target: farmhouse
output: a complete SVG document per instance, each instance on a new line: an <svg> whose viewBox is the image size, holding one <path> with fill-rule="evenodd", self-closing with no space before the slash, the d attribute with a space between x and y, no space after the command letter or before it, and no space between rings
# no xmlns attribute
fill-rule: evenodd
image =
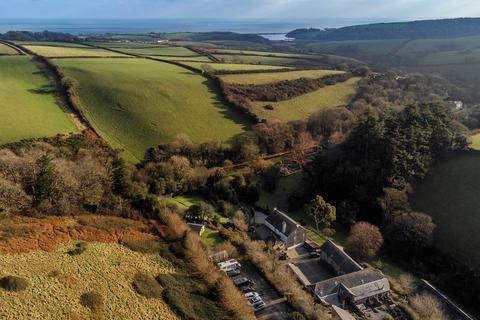
<svg viewBox="0 0 480 320"><path fill-rule="evenodd" d="M336 275L341 275L359 271L363 269L359 264L331 240L327 240L321 247L319 251L320 256L320 260L324 262L331 267Z"/></svg>
<svg viewBox="0 0 480 320"><path fill-rule="evenodd" d="M276 208L274 208L272 212L265 220L265 226L269 233L271 237L275 238L276 242L279 242L284 245L286 249L297 247L303 245L307 238L307 234L306 229L287 215Z"/></svg>
<svg viewBox="0 0 480 320"><path fill-rule="evenodd" d="M341 306L350 305L368 304L379 298L386 298L390 289L388 279L380 272L370 269L366 269L346 274L325 280L315 284L313 291L316 297L324 304Z"/></svg>

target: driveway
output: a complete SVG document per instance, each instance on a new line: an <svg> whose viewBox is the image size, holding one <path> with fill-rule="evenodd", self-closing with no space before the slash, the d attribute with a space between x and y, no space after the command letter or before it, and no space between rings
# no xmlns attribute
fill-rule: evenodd
<svg viewBox="0 0 480 320"><path fill-rule="evenodd" d="M279 292L272 286L269 283L253 264L246 262L242 269L242 274L237 277L243 277L245 276L251 279L255 284L255 289L264 301L266 305L265 309L256 313L257 319L262 320L288 320L288 314L294 310L287 303L285 298L281 296Z"/></svg>

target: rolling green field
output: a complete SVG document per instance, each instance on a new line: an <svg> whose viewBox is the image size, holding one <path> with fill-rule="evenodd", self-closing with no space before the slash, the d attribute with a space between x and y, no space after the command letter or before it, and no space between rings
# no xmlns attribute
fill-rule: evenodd
<svg viewBox="0 0 480 320"><path fill-rule="evenodd" d="M480 235L478 231L480 227L480 215L478 209L480 205L480 153L476 152L457 154L443 161L434 167L423 182L414 188L414 193L411 197L411 202L414 209L430 214L437 226L435 233L435 240L438 247L453 254L462 261L469 262L478 269L480 269Z"/></svg>
<svg viewBox="0 0 480 320"><path fill-rule="evenodd" d="M221 61L226 63L247 64L257 64L274 65L291 66L301 64L299 59L296 58L284 57L256 56L240 55L218 54L214 54L215 57Z"/></svg>
<svg viewBox="0 0 480 320"><path fill-rule="evenodd" d="M152 55L179 56L199 56L198 54L188 49L183 47L169 46L156 46L158 47L144 48L119 48L118 50L126 53L130 53L140 55L149 55L154 56Z"/></svg>
<svg viewBox="0 0 480 320"><path fill-rule="evenodd" d="M229 70L233 71L244 70L248 71L251 70L267 70L284 69L289 68L283 66L261 65L242 64L230 63L209 63L208 65L215 70ZM198 62L186 62L182 64L190 66L199 70L202 70L202 66L206 63Z"/></svg>
<svg viewBox="0 0 480 320"><path fill-rule="evenodd" d="M385 55L393 51L401 46L406 40L400 39L387 39L383 40L369 40L347 41L339 41L317 42L310 42L305 45L306 48L313 51L333 51L338 53L343 52L356 51L361 54L363 53L376 56L381 55Z"/></svg>
<svg viewBox="0 0 480 320"><path fill-rule="evenodd" d="M261 73L241 74L221 75L221 79L227 83L238 84L265 84L285 80L292 80L302 78L319 78L327 75L334 74L343 73L343 71L327 70L301 70L297 71L281 72Z"/></svg>
<svg viewBox="0 0 480 320"><path fill-rule="evenodd" d="M85 46L81 44L77 43L64 42L56 41L13 41L15 44L22 45L44 46L63 47L76 47L85 48Z"/></svg>
<svg viewBox="0 0 480 320"><path fill-rule="evenodd" d="M299 96L292 99L276 102L254 102L254 106L252 111L262 119L286 121L305 119L312 114L322 109L340 106L348 104L356 93L358 78L352 78L347 81L342 83L338 83L332 86L327 86L310 93ZM268 110L263 107L268 104L272 105L275 110Z"/></svg>
<svg viewBox="0 0 480 320"><path fill-rule="evenodd" d="M67 47L45 46L36 46L27 45L24 47L38 54L47 57L55 58L56 57L79 57L83 56L90 57L100 57L121 56L125 56L118 53L111 52L106 50L93 48L89 47Z"/></svg>
<svg viewBox="0 0 480 320"><path fill-rule="evenodd" d="M6 45L0 43L0 55L14 55L18 54L18 52L10 47Z"/></svg>
<svg viewBox="0 0 480 320"><path fill-rule="evenodd" d="M307 54L293 53L275 52L261 51L243 50L221 49L216 49L211 51L215 52L213 53L221 54L242 55L240 54L268 57L279 57L294 58L298 58L313 59L320 60L324 59L324 55L314 54Z"/></svg>
<svg viewBox="0 0 480 320"><path fill-rule="evenodd" d="M480 62L480 50L474 49L475 50L459 51L451 51L439 52L427 55L421 58L419 58L418 63L423 66L434 65L457 64L469 64L468 61L475 61L476 63Z"/></svg>
<svg viewBox="0 0 480 320"><path fill-rule="evenodd" d="M133 48L131 49L139 48L137 49L146 48L155 48L159 46L160 46L160 44L150 43L128 42L120 42L94 41L91 41L87 42L83 42L91 45L98 46L112 48Z"/></svg>
<svg viewBox="0 0 480 320"><path fill-rule="evenodd" d="M24 139L37 137L52 136L61 133L75 132L77 130L67 115L57 104L53 88L48 79L43 76L39 71L38 67L26 56L5 56L0 58L0 144L18 141Z"/></svg>
<svg viewBox="0 0 480 320"><path fill-rule="evenodd" d="M106 141L116 148L123 149L125 158L133 162L142 159L147 148L169 141L178 134L185 133L196 143L211 139L227 141L244 130L248 123L239 113L229 109L219 100L214 88L204 77L180 67L166 63L141 59L83 59L63 59L55 61L67 74L80 82L77 91L82 109L87 119Z"/></svg>
<svg viewBox="0 0 480 320"><path fill-rule="evenodd" d="M211 60L206 56L202 56L198 55L200 56L195 56L191 57L187 56L149 56L149 57L157 59L173 61L182 61L201 62L211 62Z"/></svg>

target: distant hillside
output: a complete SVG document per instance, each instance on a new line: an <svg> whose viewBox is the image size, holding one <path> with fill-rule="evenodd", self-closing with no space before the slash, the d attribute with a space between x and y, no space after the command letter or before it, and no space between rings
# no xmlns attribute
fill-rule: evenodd
<svg viewBox="0 0 480 320"><path fill-rule="evenodd" d="M394 23L381 23L352 26L335 29L327 29L323 30L315 29L297 29L287 34L287 37L303 40L335 41L342 40L366 40L389 39L413 39L436 38L452 38L476 35L480 35L480 18L458 18L456 19L428 20Z"/></svg>
<svg viewBox="0 0 480 320"><path fill-rule="evenodd" d="M255 34L243 34L231 32L181 32L179 33L166 33L158 34L161 38L173 40L205 41L227 40L240 41L245 41L263 43L270 43L267 39Z"/></svg>

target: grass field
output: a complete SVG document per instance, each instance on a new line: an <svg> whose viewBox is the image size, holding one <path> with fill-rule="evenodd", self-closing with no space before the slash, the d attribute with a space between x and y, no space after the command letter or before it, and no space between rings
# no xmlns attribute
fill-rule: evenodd
<svg viewBox="0 0 480 320"><path fill-rule="evenodd" d="M55 58L56 57L78 57L82 56L91 57L100 57L121 56L125 56L118 53L111 52L106 50L93 48L89 47L67 47L45 46L35 46L27 45L24 47L38 54L47 57Z"/></svg>
<svg viewBox="0 0 480 320"><path fill-rule="evenodd" d="M359 53L364 53L370 55L376 56L385 55L393 51L401 46L406 40L400 39L386 39L384 40L370 40L348 41L340 41L318 42L310 42L304 46L309 49L315 51L322 51L347 52L355 50Z"/></svg>
<svg viewBox="0 0 480 320"><path fill-rule="evenodd" d="M325 59L324 55L318 54L309 54L293 53L277 52L261 51L243 50L221 49L214 49L212 51L218 54L227 54L236 55L240 54L260 56L267 57L273 57L296 58L301 58L310 59L321 60Z"/></svg>
<svg viewBox="0 0 480 320"><path fill-rule="evenodd" d="M229 70L233 71L244 70L248 71L251 70L268 70L283 69L288 68L283 66L260 65L245 64L229 63L209 63L208 65L215 70ZM183 64L190 66L199 70L201 70L204 63L194 62L186 62Z"/></svg>
<svg viewBox="0 0 480 320"><path fill-rule="evenodd" d="M224 241L222 237L221 236L219 231L208 228L207 227L201 237L202 240L207 247L209 249L214 251L215 247L222 243Z"/></svg>
<svg viewBox="0 0 480 320"><path fill-rule="evenodd" d="M334 85L321 88L313 92L296 97L292 99L276 102L254 102L254 106L252 111L262 119L286 121L305 119L312 114L322 109L330 108L348 104L356 93L358 78L354 77L342 83L338 83ZM263 107L268 104L272 105L275 110L269 110Z"/></svg>
<svg viewBox="0 0 480 320"><path fill-rule="evenodd" d="M48 41L13 41L15 44L22 45L42 46L66 47L76 47L85 48L85 46L81 44L75 43L64 42Z"/></svg>
<svg viewBox="0 0 480 320"><path fill-rule="evenodd" d="M56 62L66 74L78 80L79 84L77 91L82 109L87 119L106 141L116 148L123 149L125 158L134 162L143 158L145 152L148 148L170 140L180 133L185 133L196 143L212 139L226 142L244 130L248 124L242 115L230 109L220 101L213 87L204 77L180 67L166 63L141 59L61 59Z"/></svg>
<svg viewBox="0 0 480 320"><path fill-rule="evenodd" d="M66 253L75 247L76 242L69 241L62 244L55 250L51 252L39 251L17 254L0 254L0 276L13 275L25 278L30 284L24 292L11 292L4 290L0 290L0 318L5 319L138 319L178 319L165 302L160 298L149 299L137 294L132 287L132 281L136 273L140 272L152 276L163 274L169 274L175 271L169 262L161 258L159 254L141 254L115 243L88 243L86 251L79 255L71 256ZM100 318L98 314L93 315L91 311L80 304L80 295L93 290L101 294L104 300L104 305Z"/></svg>
<svg viewBox="0 0 480 320"><path fill-rule="evenodd" d="M127 42L117 42L111 41L113 42L103 41L93 41L89 42L84 42L84 43L97 46L112 48L133 48L131 49L139 48L137 49L146 48L155 48L161 45L156 44L152 43Z"/></svg>
<svg viewBox="0 0 480 320"><path fill-rule="evenodd" d="M136 54L141 55L154 55L177 56L199 56L194 52L184 47L168 46L156 46L158 47L144 48L118 48L118 50L128 53Z"/></svg>
<svg viewBox="0 0 480 320"><path fill-rule="evenodd" d="M29 138L51 136L61 133L75 132L77 130L65 112L61 110L56 100L54 89L47 78L41 74L37 66L26 56L5 56L0 58L0 144L7 143Z"/></svg>
<svg viewBox="0 0 480 320"><path fill-rule="evenodd" d="M187 57L189 56L180 57L182 56L149 56L156 59L157 59L173 61L182 61L201 62L211 62L211 60L206 56L202 56L198 55L200 56Z"/></svg>
<svg viewBox="0 0 480 320"><path fill-rule="evenodd" d="M219 76L227 83L238 84L265 84L285 80L293 80L301 78L319 78L327 75L334 74L343 73L342 71L328 70L302 70L298 71L282 72L262 73L242 74L235 74Z"/></svg>
<svg viewBox="0 0 480 320"><path fill-rule="evenodd" d="M480 206L480 154L476 152L457 154L443 161L434 167L423 182L414 188L414 193L411 198L413 209L431 214L436 225L435 240L438 247L453 254L462 261L471 263L480 270L480 235L478 231L480 227L480 216L477 211Z"/></svg>
<svg viewBox="0 0 480 320"><path fill-rule="evenodd" d="M18 54L18 52L10 47L1 43L0 44L0 55L14 55Z"/></svg>
<svg viewBox="0 0 480 320"><path fill-rule="evenodd" d="M281 57L259 56L238 55L220 54L214 54L215 57L221 61L226 63L255 64L276 65L280 65L291 66L299 64L301 61L300 59L287 57Z"/></svg>

